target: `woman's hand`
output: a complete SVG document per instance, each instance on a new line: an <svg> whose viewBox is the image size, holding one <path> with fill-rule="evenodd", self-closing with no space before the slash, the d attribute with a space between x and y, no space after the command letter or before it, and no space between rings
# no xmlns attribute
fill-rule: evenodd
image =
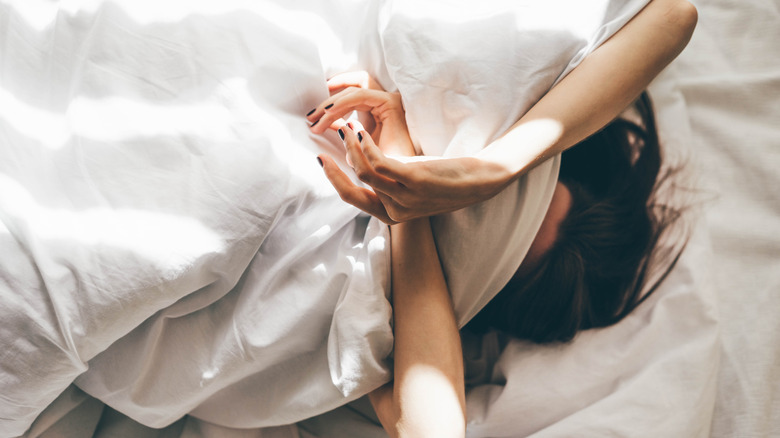
<svg viewBox="0 0 780 438"><path fill-rule="evenodd" d="M645 89L652 79L681 52L689 40L696 25L697 15L695 7L684 0L652 1L627 24L595 51L538 102L502 137L489 145L474 157L401 161L385 156L382 151L366 149L358 176L373 188L375 192L354 186L348 179L326 169L333 184L346 201L388 223L402 222L413 218L438 214L462 208L492 197L514 180L550 157L560 153L599 130L623 111ZM321 120L338 128L340 123L332 117L321 119L328 112L329 99L312 113L311 121ZM400 132L401 126L397 118L385 118L379 134L389 125ZM370 78L363 73L361 87L368 90L372 87ZM311 129L321 133L327 128L318 124ZM394 106L393 112L396 116L403 107ZM608 81L603 78L620 78Z"/></svg>
<svg viewBox="0 0 780 438"><path fill-rule="evenodd" d="M388 224L402 222L415 218L452 211L492 197L505 187L511 179L511 174L507 168L500 164L474 157L443 159L422 158L416 161L404 162L385 156L365 129L356 133L348 124L339 129L343 135L348 159L360 180L369 185L374 191L355 185L330 157L324 154L319 156L327 177L344 201L355 206Z"/></svg>
<svg viewBox="0 0 780 438"><path fill-rule="evenodd" d="M365 72L352 72L338 75L328 81L328 86L331 96L306 115L311 124L311 131L320 135L328 129L340 129L347 123L343 118L355 111L371 113L371 123L367 123L366 130L385 154L405 156L413 156L415 152L408 132L403 105L400 94L387 92Z"/></svg>
<svg viewBox="0 0 780 438"><path fill-rule="evenodd" d="M411 159L400 158L414 156L414 151L405 120L405 115L400 95L384 91L365 71L338 75L327 82L332 96L310 112L306 117L312 123L311 130L316 133L322 133L329 129L356 130L365 141L359 141L356 135L347 135L344 140L347 151L347 160L353 167L359 179L373 188L373 191L356 185L325 155L320 156L327 175L343 200L389 224L456 210L492 197L507 185L513 178L512 172L503 163L472 157L445 159L431 157ZM373 123L364 130L357 123L348 125L343 118L354 111L365 111L371 114Z"/></svg>

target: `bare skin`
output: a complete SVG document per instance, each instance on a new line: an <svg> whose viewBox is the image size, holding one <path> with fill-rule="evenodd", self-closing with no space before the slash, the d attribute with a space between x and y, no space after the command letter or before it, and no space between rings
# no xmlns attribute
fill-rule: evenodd
<svg viewBox="0 0 780 438"><path fill-rule="evenodd" d="M399 96L384 92L369 80L357 83L353 80L332 81L332 96L308 115L313 132L322 133L328 128L340 130L350 162L359 178L374 189L355 186L328 155L318 155L328 178L344 200L390 224L458 209L492 197L515 179L543 161L575 144L604 126L632 102L649 83L687 44L696 22L696 10L684 0L653 0L640 14L591 55L517 122L507 134L474 157L406 162L388 157L388 153L413 154ZM449 294L442 273L428 221L417 219L391 227L393 302L395 325L395 356L394 381L370 393L370 399L385 429L394 437L465 437L465 393L460 340ZM571 195L566 187L559 184L540 230L520 270L531 269L557 238L559 226L571 207ZM342 117L354 109L370 111L377 123L367 131L347 126ZM604 82L603 77L620 78Z"/></svg>
<svg viewBox="0 0 780 438"><path fill-rule="evenodd" d="M358 177L374 189L369 191L341 179L333 183L344 200L389 224L456 210L491 198L512 182L542 162L574 145L603 127L631 103L647 86L687 45L697 22L697 10L685 0L653 0L625 26L592 53L563 80L552 89L502 137L487 146L475 156L467 157L405 162L392 158L383 150L368 155L364 166L359 169ZM360 94L352 91L352 107L340 96L338 90L346 90L346 80L332 90L336 93L307 115L313 133L323 133L327 128L337 129L345 123L340 119L353 109L368 108L373 112L379 107L367 99L359 102L354 99ZM399 133L402 122L385 117L381 131L383 136L388 126L397 127ZM368 80L349 85L356 89L369 90L378 85ZM381 104L388 114L396 113L392 105ZM377 138L379 145L383 149L383 139Z"/></svg>
<svg viewBox="0 0 780 438"><path fill-rule="evenodd" d="M450 297L439 260L428 218L422 218L391 226L392 297L394 317L394 380L369 394L371 402L385 430L393 437L465 437L465 385L460 336ZM361 163L365 158L361 151L377 147L367 131L354 132L348 125L339 129L346 148L354 163ZM337 167L329 160L325 173L333 173Z"/></svg>

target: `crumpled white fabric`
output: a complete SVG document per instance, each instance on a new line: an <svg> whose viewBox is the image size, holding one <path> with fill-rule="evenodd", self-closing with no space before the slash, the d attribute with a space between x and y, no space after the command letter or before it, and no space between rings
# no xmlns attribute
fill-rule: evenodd
<svg viewBox="0 0 780 438"><path fill-rule="evenodd" d="M410 11L420 6L412 3L232 1L217 2L89 0L56 3L22 0L1 2L0 127L4 144L0 155L0 293L3 297L0 363L0 429L12 436L23 432L37 414L76 378L81 389L150 427L168 424L187 412L216 424L249 427L289 423L346 403L388 380L386 358L392 347L387 282L386 228L339 201L313 158L322 150L341 158L341 145L334 135L323 138L310 135L303 115L326 96L325 79L341 71L367 69L384 84L402 91L413 136L428 155L474 153L512 124L542 93L633 15L644 2L605 2L581 18L591 33L558 31L549 39L539 23L559 28L560 7L577 3L496 3L481 25L506 31L484 34L475 58L460 61L458 52L414 46L413 41L446 42L458 25L452 4L442 5L443 28L420 26ZM557 175L557 161L553 159L489 202L434 220L437 240L460 322L464 323L508 280L530 244L547 207ZM545 45L553 56L527 59ZM518 63L501 75L494 64ZM548 20L521 20L527 10Z"/></svg>
<svg viewBox="0 0 780 438"><path fill-rule="evenodd" d="M380 15L380 31L388 72L403 97L410 131L421 152L426 155L457 156L476 154L481 148L502 135L553 86L642 9L647 1L622 1L576 2L566 0L546 1L531 0L474 2L458 0L429 1L395 0ZM528 174L520 185L511 186L492 199L479 205L433 218L435 233L459 238L436 240L447 278L457 278L457 283L449 282L461 326L471 319L509 280L524 256L541 222L531 206L546 210L553 191L542 193L528 188L536 187L536 179L548 180L550 171L557 176L557 156ZM469 292L460 294L460 287Z"/></svg>

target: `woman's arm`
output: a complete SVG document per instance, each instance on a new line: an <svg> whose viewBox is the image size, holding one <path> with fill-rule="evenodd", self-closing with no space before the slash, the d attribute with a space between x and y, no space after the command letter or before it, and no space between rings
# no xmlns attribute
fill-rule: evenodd
<svg viewBox="0 0 780 438"><path fill-rule="evenodd" d="M441 270L428 219L423 218L391 226L392 271L395 346L394 359L394 381L372 393L370 398L383 425L392 437L461 437L465 435L465 404L463 364L460 338L449 293Z"/></svg>
<svg viewBox="0 0 780 438"><path fill-rule="evenodd" d="M483 159L505 165L511 174L510 181L551 157L560 153L599 130L616 117L635 100L653 79L684 49L691 37L697 21L697 11L691 3L683 0L652 0L644 9L611 38L584 59L582 63L532 107L504 136L488 146L478 156Z"/></svg>
<svg viewBox="0 0 780 438"><path fill-rule="evenodd" d="M492 197L520 176L542 162L588 137L622 112L683 49L691 37L697 21L697 11L687 0L653 0L635 17L607 41L584 59L582 63L550 91L502 137L489 145L475 157L440 159L406 163L378 154L369 157L369 166L361 171L360 178L382 196L364 192L357 196L357 187L345 180L334 182L336 188L346 201L389 223L456 210Z"/></svg>
<svg viewBox="0 0 780 438"><path fill-rule="evenodd" d="M391 273L394 320L394 381L374 391L369 397L384 427L392 437L457 437L465 435L465 397L463 363L459 333L448 289L443 275L428 219L423 218L391 227ZM362 151L377 149L367 131L360 131L360 137L347 125L339 129L351 161L358 165L366 159ZM331 158L323 155L321 159L324 170L332 182L347 178Z"/></svg>

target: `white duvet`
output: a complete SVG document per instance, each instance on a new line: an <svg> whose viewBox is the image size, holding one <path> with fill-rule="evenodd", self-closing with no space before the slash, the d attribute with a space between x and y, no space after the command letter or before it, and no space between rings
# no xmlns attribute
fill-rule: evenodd
<svg viewBox="0 0 780 438"><path fill-rule="evenodd" d="M479 3L438 1L429 11L414 2L174 1L0 1L0 430L5 437L21 434L47 405L72 383L146 426L165 426L187 413L213 423L239 428L292 423L357 399L389 378L387 357L393 347L388 298L388 251L385 226L339 201L313 157L324 150L341 159L343 154L336 136L311 136L303 115L326 97L325 79L342 71L365 69L403 95L412 136L427 155L473 154L499 135L577 63L641 9L645 1ZM506 283L525 253L544 214L557 176L557 160L551 160L489 202L435 219L437 241L460 322L464 323ZM485 408L498 399L496 394L479 399Z"/></svg>

